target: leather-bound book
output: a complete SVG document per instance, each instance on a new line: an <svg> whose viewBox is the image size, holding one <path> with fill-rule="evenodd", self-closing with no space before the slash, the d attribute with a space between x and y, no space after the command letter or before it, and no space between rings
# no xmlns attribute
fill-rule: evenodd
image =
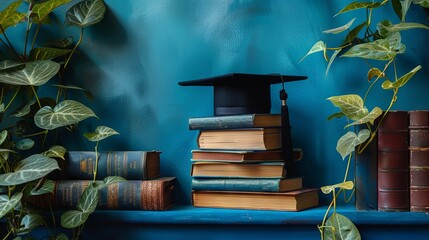
<svg viewBox="0 0 429 240"><path fill-rule="evenodd" d="M410 144L409 148L410 152L410 211L425 212L429 211L429 110L416 110L414 111L410 111L410 122L409 126L410 136Z"/></svg>
<svg viewBox="0 0 429 240"><path fill-rule="evenodd" d="M409 152L408 148L409 142L409 133L408 129L409 121L408 111L390 111L382 121L378 133L378 211L409 211Z"/></svg>

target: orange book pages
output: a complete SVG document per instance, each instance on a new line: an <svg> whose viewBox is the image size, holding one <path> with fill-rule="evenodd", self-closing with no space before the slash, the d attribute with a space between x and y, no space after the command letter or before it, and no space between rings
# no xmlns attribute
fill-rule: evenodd
<svg viewBox="0 0 429 240"><path fill-rule="evenodd" d="M250 151L218 150L203 150L200 149L192 151L192 161L216 161L235 162L268 161L284 161L283 152L278 150L264 151ZM298 148L293 149L294 156L294 160L297 161L301 160L303 153L302 149Z"/></svg>
<svg viewBox="0 0 429 240"><path fill-rule="evenodd" d="M246 164L244 163L233 163L211 162L194 162L192 165L191 176L196 177L232 177L255 178L280 178L286 176L286 170L283 162L261 163Z"/></svg>

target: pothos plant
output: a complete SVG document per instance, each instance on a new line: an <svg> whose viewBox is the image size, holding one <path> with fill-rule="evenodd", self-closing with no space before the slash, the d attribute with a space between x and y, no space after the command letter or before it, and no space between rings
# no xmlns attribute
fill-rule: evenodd
<svg viewBox="0 0 429 240"><path fill-rule="evenodd" d="M374 140L379 127L386 115L397 100L398 91L421 69L420 64L400 77L397 69L398 57L405 52L406 47L401 41L401 35L405 30L416 29L429 29L429 27L421 23L407 22L406 18L408 10L412 5L418 5L425 8L429 8L429 0L384 0L382 1L353 2L345 6L337 15L353 11L359 14L365 13L364 21L354 27L355 17L346 24L337 28L323 31L327 34L337 34L346 33L341 45L334 47L328 47L324 41L318 41L304 57L317 52L322 52L327 64L326 74L337 57L359 58L365 60L369 68L367 72L362 74L363 80L369 83L368 88L363 97L357 94L349 94L334 96L327 98L339 111L330 116L329 120L336 118L346 118L348 123L344 126L345 134L339 138L336 148L342 159L347 159L347 166L342 181L336 184L322 187L321 191L325 194L332 194L332 199L327 209L322 222L318 227L320 231L322 239L361 239L360 234L357 228L347 217L336 212L336 204L338 196L343 193L347 203L354 192L354 182L350 180L349 171L352 160L366 149L370 142ZM367 109L369 96L378 86L391 93L390 101L383 103L379 102L371 110ZM375 24L372 18L377 10L387 6L392 7L397 16L379 22ZM349 199L346 195L346 191L352 191ZM385 103L388 107L384 110L380 106Z"/></svg>
<svg viewBox="0 0 429 240"><path fill-rule="evenodd" d="M0 219L6 227L6 234L3 239L20 237L43 225L49 228L53 239L68 239L64 233L57 234L50 228L37 209L31 208L25 200L34 195L51 194L54 189L53 181L48 180L49 174L60 167L57 161L64 161L66 148L57 144L58 130L66 128L72 131L83 120L97 116L91 109L78 101L68 98L67 91L81 91L87 93L85 89L67 82L67 72L77 54L77 49L83 40L84 29L100 22L104 17L106 8L102 0L90 0L80 1L72 6L66 11L65 24L53 24L51 18L55 9L70 4L71 0L16 0L9 3L7 7L0 11L0 207ZM95 180L97 167L94 167L94 181L81 196L75 210L65 212L61 218L61 226L74 229L73 238L77 239L88 216L94 211L98 201L98 191L109 184L125 180L118 177L109 177L100 182ZM66 26L78 28L80 34L77 42L74 42L72 37L64 37L41 43L48 36L41 36L40 31L48 25L66 29ZM109 127L99 126L91 133L83 134L87 139L96 143L95 150L97 154L98 143L102 140L118 133ZM22 41L17 41L17 36L23 36ZM13 35L15 41L10 40ZM95 162L98 164L98 156Z"/></svg>

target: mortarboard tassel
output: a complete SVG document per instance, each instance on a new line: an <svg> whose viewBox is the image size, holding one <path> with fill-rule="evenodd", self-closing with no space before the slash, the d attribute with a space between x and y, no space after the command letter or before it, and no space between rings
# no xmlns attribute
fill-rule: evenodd
<svg viewBox="0 0 429 240"><path fill-rule="evenodd" d="M288 96L284 88L284 82L282 76L280 76L282 80L282 89L280 90L281 110L281 124L282 140L282 146L283 156L288 174L288 176L291 176L295 174L294 172L293 155L293 149L291 133L291 124L290 126L288 107L286 103L287 98Z"/></svg>

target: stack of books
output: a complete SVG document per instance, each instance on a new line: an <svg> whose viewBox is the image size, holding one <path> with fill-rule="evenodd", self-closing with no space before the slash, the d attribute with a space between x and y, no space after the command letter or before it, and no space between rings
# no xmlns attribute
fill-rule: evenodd
<svg viewBox="0 0 429 240"><path fill-rule="evenodd" d="M238 115L189 118L189 129L199 131L197 141L198 149L192 150L192 165L191 169L192 183L192 202L195 207L204 207L250 209L297 211L313 207L318 205L318 189L303 189L302 177L288 177L282 152L281 133L281 117L277 114L244 114ZM294 159L299 160L302 156L302 149L294 149Z"/></svg>
<svg viewBox="0 0 429 240"><path fill-rule="evenodd" d="M99 153L97 176L97 182L108 176L119 176L125 178L127 181L115 183L109 185L101 190L97 209L122 210L166 210L175 205L174 196L175 177L162 177L160 174L160 152L156 151L104 151ZM66 153L65 160L61 166L61 173L57 175L58 180L52 181L55 185L53 194L46 194L29 200L30 204L40 207L59 209L70 209L76 207L80 196L88 185L93 181L93 170L95 158L95 152L89 151L70 151Z"/></svg>

